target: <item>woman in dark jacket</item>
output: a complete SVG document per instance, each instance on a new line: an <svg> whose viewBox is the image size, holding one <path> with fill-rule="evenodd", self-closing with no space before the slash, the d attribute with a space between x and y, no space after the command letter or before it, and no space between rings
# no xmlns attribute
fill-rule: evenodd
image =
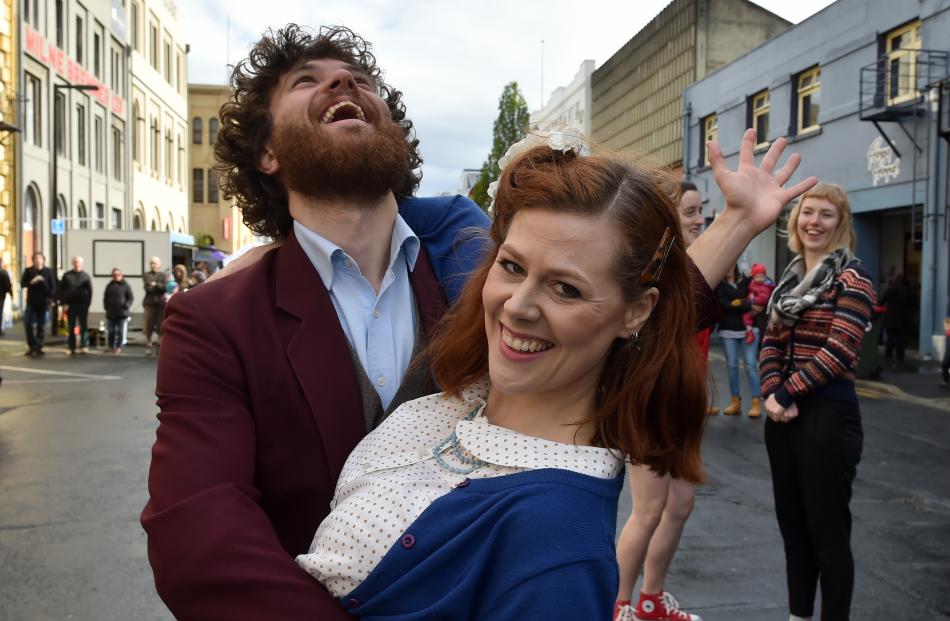
<svg viewBox="0 0 950 621"><path fill-rule="evenodd" d="M107 318L108 346L110 352L117 354L121 353L121 349L125 344L128 321L130 316L130 310L134 297L131 287L124 279L122 271L115 267L112 272L112 281L107 285L104 293L103 304Z"/></svg>
<svg viewBox="0 0 950 621"><path fill-rule="evenodd" d="M719 324L719 333L723 346L728 369L731 402L722 412L728 415L740 415L742 410L741 397L741 387L739 371L740 357L745 368L752 398L752 403L748 413L749 418L758 418L761 414L761 401L760 382L758 370L758 328L753 328L754 339L750 342L746 339L747 332L742 315L754 310L749 300L749 277L741 273L737 265L716 288L715 292L722 314Z"/></svg>

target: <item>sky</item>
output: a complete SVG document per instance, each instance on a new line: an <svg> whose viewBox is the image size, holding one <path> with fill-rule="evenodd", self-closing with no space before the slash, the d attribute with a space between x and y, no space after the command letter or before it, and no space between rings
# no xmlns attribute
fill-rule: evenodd
<svg viewBox="0 0 950 621"><path fill-rule="evenodd" d="M227 66L241 60L266 28L294 22L311 26L341 24L349 27L371 42L386 81L403 91L408 115L415 124L424 162L420 196L456 191L463 168L480 168L491 147L493 123L498 114L498 99L506 83L517 81L531 111L541 108L556 87L570 83L584 59L595 59L598 68L665 7L669 0L476 0L410 0L402 3L389 0L347 0L331 3L306 0L177 0L190 46L188 65L190 83L222 84L228 80ZM796 24L830 4L831 0L760 0L755 3Z"/></svg>

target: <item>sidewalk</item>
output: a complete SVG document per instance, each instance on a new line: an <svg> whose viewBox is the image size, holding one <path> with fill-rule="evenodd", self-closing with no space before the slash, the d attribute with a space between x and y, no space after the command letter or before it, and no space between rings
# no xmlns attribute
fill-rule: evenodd
<svg viewBox="0 0 950 621"><path fill-rule="evenodd" d="M0 356L12 356L26 354L27 348L25 330L22 321L15 321L12 327L4 332L0 339ZM47 326L44 341L44 350L48 355L53 352L58 353L67 348L67 337L65 333L55 336L50 333L49 326ZM132 348L135 354L140 349L144 354L144 338L141 331L134 332L130 330L127 335L127 343L122 349L126 351ZM90 352L105 353L105 339L98 345L90 340L89 347ZM98 325L89 325L90 330L98 329Z"/></svg>

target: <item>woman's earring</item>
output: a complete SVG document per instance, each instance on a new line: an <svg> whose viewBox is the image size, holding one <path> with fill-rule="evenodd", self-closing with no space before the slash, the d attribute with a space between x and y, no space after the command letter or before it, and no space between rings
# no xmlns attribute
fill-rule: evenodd
<svg viewBox="0 0 950 621"><path fill-rule="evenodd" d="M629 338L632 342L637 351L642 351L642 349L639 340L639 331L632 334Z"/></svg>

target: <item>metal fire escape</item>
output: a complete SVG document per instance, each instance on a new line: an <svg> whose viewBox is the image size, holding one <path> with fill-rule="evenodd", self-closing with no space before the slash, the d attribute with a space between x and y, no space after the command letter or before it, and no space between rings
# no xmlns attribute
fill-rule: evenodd
<svg viewBox="0 0 950 621"><path fill-rule="evenodd" d="M862 68L860 72L860 95L859 112L861 121L870 121L898 158L905 159L882 123L896 124L898 129L906 135L911 145L911 224L912 238L916 239L918 224L922 232L927 229L923 220L926 216L925 206L928 201L930 184L926 182L928 161L930 133L926 118L932 92L942 93L950 89L948 69L948 52L918 49L900 49L882 56L875 62ZM919 180L923 186L922 196L918 195ZM939 134L950 140L950 131ZM924 179L918 180L918 173L922 168ZM950 112L941 111L941 119Z"/></svg>

